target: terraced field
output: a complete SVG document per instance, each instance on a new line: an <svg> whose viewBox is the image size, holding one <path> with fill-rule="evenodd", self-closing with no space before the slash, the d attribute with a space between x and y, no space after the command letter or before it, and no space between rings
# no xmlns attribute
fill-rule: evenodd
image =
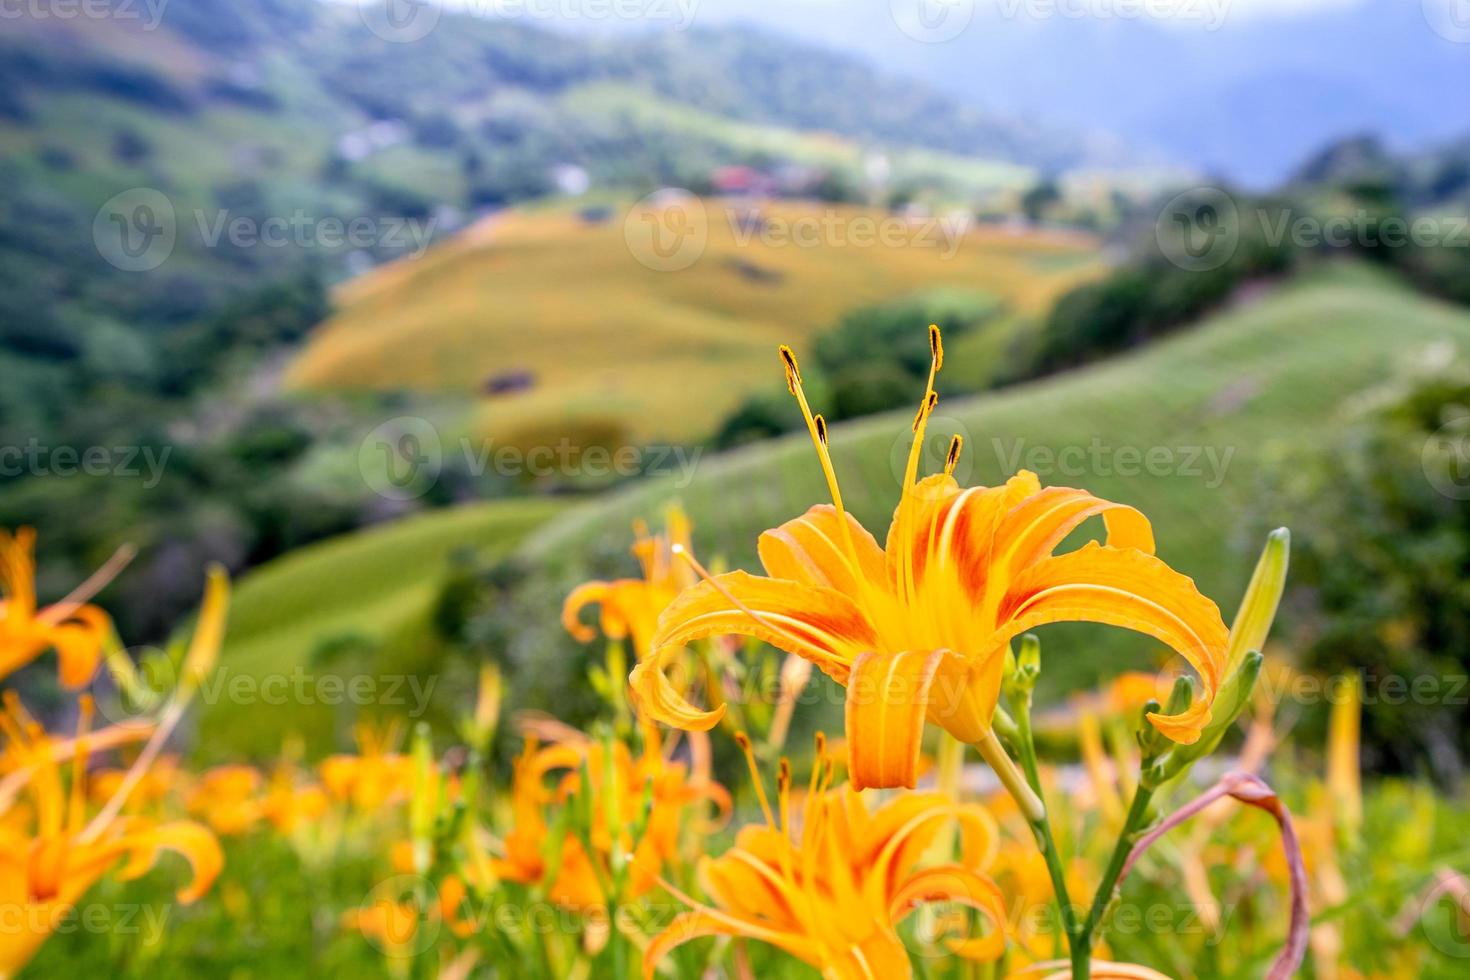
<svg viewBox="0 0 1470 980"><path fill-rule="evenodd" d="M476 397L493 381L512 379L517 390L480 400L475 429L497 437L591 429L634 442L696 439L709 433L749 390L770 383L770 350L782 340L801 348L848 309L929 288L960 289L998 299L1017 315L1039 314L1061 291L1099 272L1095 243L1082 236L1026 232L925 221L909 224L882 211L782 201L748 216L724 201L687 199L664 208L611 207L592 220L568 208L511 212L490 220L414 261L399 262L356 280L339 293L340 310L315 336L291 367L288 383L303 389L411 389Z"/></svg>

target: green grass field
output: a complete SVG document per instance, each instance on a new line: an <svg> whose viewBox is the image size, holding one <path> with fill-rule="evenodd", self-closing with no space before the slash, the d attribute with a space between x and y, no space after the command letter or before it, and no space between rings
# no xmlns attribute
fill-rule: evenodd
<svg viewBox="0 0 1470 980"><path fill-rule="evenodd" d="M1195 578L1203 591L1218 601L1227 619L1232 615L1260 542L1247 529L1293 524L1293 514L1264 511L1256 493L1262 465L1320 452L1329 422L1347 398L1388 375L1397 359L1440 340L1470 347L1470 313L1417 296L1365 266L1333 267L1138 351L1080 371L965 400L943 399L931 426L930 471L936 468L951 431L966 435L961 482L994 484L1023 466L1036 470L1045 484L1082 485L1102 496L1139 506L1154 521L1162 557ZM681 499L695 523L695 545L707 560L722 557L732 566L756 568L754 547L758 533L828 498L810 443L804 434L702 462L687 488L653 481L570 511L531 536L522 555L568 586L582 572L576 555L590 549L617 547L635 516L656 517L667 499ZM848 507L882 540L899 491L898 477L909 441L911 416L906 410L837 427L831 440ZM1082 685L1127 663L1144 666L1153 654L1132 635L1096 628L1053 627L1051 681ZM772 350L768 370L776 376L781 369ZM1092 457L1093 440L1111 455ZM1077 649L1076 637L1086 636L1086 650Z"/></svg>
<svg viewBox="0 0 1470 980"><path fill-rule="evenodd" d="M285 733L300 733L313 748L329 748L351 738L343 729L357 707L349 691L335 692L321 683L326 676L370 675L386 697L388 684L384 645L422 643L421 626L456 551L468 551L481 560L509 553L532 530L562 508L558 501L528 499L472 504L427 514L308 546L253 571L237 584L214 694L206 688L200 710L200 752L211 759L241 752L257 756L275 754ZM271 693L263 681L284 676L296 692L293 668L301 668L311 704L292 697L270 709L270 726L258 724L260 702ZM344 660L314 665L324 644L346 645ZM404 682L395 695L412 708L416 691ZM247 694L232 698L231 683Z"/></svg>

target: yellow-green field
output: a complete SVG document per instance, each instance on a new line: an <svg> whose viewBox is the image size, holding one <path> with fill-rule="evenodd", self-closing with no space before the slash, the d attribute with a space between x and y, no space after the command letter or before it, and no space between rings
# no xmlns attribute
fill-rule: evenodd
<svg viewBox="0 0 1470 980"><path fill-rule="evenodd" d="M972 227L950 238L936 223L908 225L881 210L781 201L761 208L766 231L746 236L721 201L709 200L683 211L613 208L607 221L590 223L568 208L512 212L487 220L420 258L384 267L345 286L338 295L339 312L320 329L290 368L289 384L301 389L406 389L478 397L488 378L525 371L535 378L531 389L479 400L477 429L508 440L524 434L590 426L629 440L691 440L706 435L749 391L771 383L772 350L779 341L801 348L847 310L919 290L943 287L990 295L1021 316L1041 314L1059 293L1101 271L1095 242L1083 236ZM670 233L692 226L704 247L688 267L669 271L665 257L650 250L649 220ZM679 262L691 253L674 250Z"/></svg>
<svg viewBox="0 0 1470 980"><path fill-rule="evenodd" d="M464 551L481 561L507 553L562 506L557 501L527 499L467 505L430 513L301 548L256 570L238 583L215 687L203 691L201 714L201 751L210 756L239 751L266 756L279 750L284 734L303 735L315 748L340 744L346 720L357 713L348 691L323 690L320 681L328 674L349 674L341 662L318 663L325 645L335 642L356 646L345 651L353 666L383 688L402 672L403 661L424 655L422 627L456 552ZM293 694L305 684L311 697L269 706L270 725L260 725L262 701L284 683ZM400 686L404 699L414 693Z"/></svg>

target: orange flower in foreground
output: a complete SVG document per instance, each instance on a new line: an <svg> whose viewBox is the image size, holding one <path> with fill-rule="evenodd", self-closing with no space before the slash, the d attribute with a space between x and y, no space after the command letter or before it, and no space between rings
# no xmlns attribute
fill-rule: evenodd
<svg viewBox="0 0 1470 980"><path fill-rule="evenodd" d="M720 935L748 938L770 944L815 967L830 980L911 977L910 960L895 927L922 903L955 902L977 909L990 923L985 935L947 941L952 952L971 959L994 961L1004 952L1006 915L1002 893L983 872L994 856L997 836L993 820L981 806L959 804L939 793L915 793L898 796L870 814L861 796L850 788L826 790L833 769L817 765L802 810L798 840L792 837L789 765L783 760L778 781L778 807L773 814L752 759L751 766L767 822L742 828L731 851L700 863L700 883L714 904L706 905L674 892L693 909L681 914L645 948L644 978L652 978L661 960L676 946L701 936ZM917 864L948 826L960 825L964 860L920 869Z"/></svg>
<svg viewBox="0 0 1470 980"><path fill-rule="evenodd" d="M111 621L105 612L93 605L65 600L38 611L35 593L34 532L33 528L22 528L13 533L0 529L0 590L4 597L0 602L0 680L22 667L49 649L57 650L61 683L68 688L80 687L90 681L100 661L104 644L111 631Z"/></svg>
<svg viewBox="0 0 1470 980"><path fill-rule="evenodd" d="M112 816L118 807L106 808L88 823L86 816L87 725L91 714L90 700L84 700L82 728L72 760L70 789L64 790L62 770L53 752L55 744L11 697L0 720L11 751L24 760L31 775L27 786L32 804L28 814L6 813L0 823L0 905L11 913L6 928L0 935L0 976L10 977L22 968L92 886L122 861L120 877L125 880L147 873L162 851L173 851L185 857L193 869L192 881L176 895L181 902L190 903L206 893L224 864L217 840L204 826L190 822L159 823L141 816Z"/></svg>
<svg viewBox="0 0 1470 980"><path fill-rule="evenodd" d="M917 467L929 417L938 403L932 382L943 361L938 329L931 326L932 363L925 398L916 418L903 489L884 548L845 510L829 451L826 423L809 409L795 357L783 346L788 385L806 418L833 501L760 536L759 553L769 578L735 572L711 577L680 594L661 619L649 653L630 677L642 710L657 720L684 728L710 729L724 710L702 711L685 700L664 673L687 642L714 634L748 634L815 663L848 689L846 714L851 778L856 788L913 786L925 718L969 744L988 739L1010 639L1049 622L1084 621L1123 627L1154 637L1183 655L1199 674L1204 696L1176 716L1150 715L1150 721L1172 740L1194 742L1208 721L1227 655L1228 634L1217 608L1185 577L1154 556L1152 527L1139 511L1066 487L1042 488L1034 473L1023 471L998 487L961 489L951 475L961 447L956 437L944 472L918 480ZM1056 546L1087 518L1101 515L1108 540L1057 556Z"/></svg>
<svg viewBox="0 0 1470 980"><path fill-rule="evenodd" d="M636 539L632 550L642 566L643 578L588 582L575 588L566 598L562 612L562 624L578 642L588 643L596 636L593 629L578 619L581 608L593 603L600 604L600 630L610 639L622 639L632 634L637 658L647 653L660 614L681 591L695 582L693 571L676 558L676 550L689 547L691 525L680 507L671 505L666 512L666 532L652 537L641 521L635 524Z"/></svg>

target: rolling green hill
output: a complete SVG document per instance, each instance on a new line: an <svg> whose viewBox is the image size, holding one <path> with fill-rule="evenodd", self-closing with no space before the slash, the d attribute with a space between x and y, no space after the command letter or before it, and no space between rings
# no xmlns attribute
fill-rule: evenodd
<svg viewBox="0 0 1470 980"><path fill-rule="evenodd" d="M247 574L235 588L225 646L213 684L201 694L199 753L209 758L229 756L233 751L266 757L279 750L284 734L299 733L315 749L348 744L351 737L341 730L357 712L349 690L332 688L324 677L369 677L383 699L404 702L379 706L390 712L413 708L417 692L434 693L396 681L408 663L424 657L422 626L454 555L463 551L482 561L509 553L532 530L561 509L561 503L540 498L459 506L325 541L296 551ZM262 702L285 682L289 697L262 714Z"/></svg>

